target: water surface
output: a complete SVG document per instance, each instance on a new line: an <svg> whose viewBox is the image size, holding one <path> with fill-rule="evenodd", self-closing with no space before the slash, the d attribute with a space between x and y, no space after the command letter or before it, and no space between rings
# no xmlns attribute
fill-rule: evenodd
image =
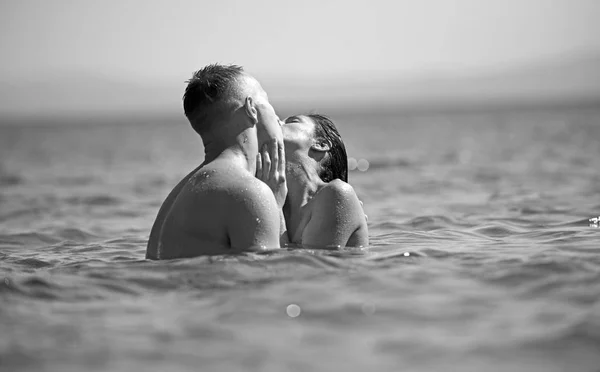
<svg viewBox="0 0 600 372"><path fill-rule="evenodd" d="M337 251L283 250L274 253L153 262L144 260L147 236L160 204L179 179L203 160L201 142L185 122L60 125L0 126L0 365L3 371L164 370L336 371L452 371L597 371L600 365L600 231L587 220L600 214L600 108L514 111L441 114L334 115L351 157L368 160L369 170L350 172L350 181L365 204L372 244L369 248Z"/></svg>

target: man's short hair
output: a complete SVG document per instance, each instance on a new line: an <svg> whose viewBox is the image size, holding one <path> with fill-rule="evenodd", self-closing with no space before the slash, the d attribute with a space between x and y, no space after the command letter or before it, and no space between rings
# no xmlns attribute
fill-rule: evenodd
<svg viewBox="0 0 600 372"><path fill-rule="evenodd" d="M187 81L188 84L183 97L183 105L185 114L195 131L200 134L210 129L211 121L230 113L231 106L235 103L238 88L240 83L239 80L244 74L242 66L230 65L210 64L194 73L192 78Z"/></svg>
<svg viewBox="0 0 600 372"><path fill-rule="evenodd" d="M348 164L345 146L338 131L333 123L327 116L316 114L309 114L308 117L312 119L315 124L315 137L325 139L330 143L331 147L328 155L321 162L321 168L319 172L319 177L325 182L329 182L338 179L348 183Z"/></svg>

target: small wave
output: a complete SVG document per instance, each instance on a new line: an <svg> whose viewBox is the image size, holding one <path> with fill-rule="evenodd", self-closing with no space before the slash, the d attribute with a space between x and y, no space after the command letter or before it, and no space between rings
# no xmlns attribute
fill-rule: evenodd
<svg viewBox="0 0 600 372"><path fill-rule="evenodd" d="M44 245L51 244L56 244L61 240L50 234L47 234L35 232L25 232L27 233L5 234L0 234L0 246L5 248L12 247L29 246L27 247Z"/></svg>
<svg viewBox="0 0 600 372"><path fill-rule="evenodd" d="M376 250L372 250L372 254L367 257L367 261L385 261L388 265L393 263L397 263L397 259L406 262L414 260L416 258L421 258L429 256L423 249L419 251L407 249L395 249L393 250L388 250L380 252Z"/></svg>
<svg viewBox="0 0 600 372"><path fill-rule="evenodd" d="M147 241L147 236L140 237L138 236L129 236L131 237L126 237L111 239L103 241L103 244L108 245L114 245L118 247L136 247L140 245L146 245Z"/></svg>
<svg viewBox="0 0 600 372"><path fill-rule="evenodd" d="M34 258L22 258L24 259L20 259L14 260L14 263L25 266L29 268L38 269L53 266L53 263Z"/></svg>
<svg viewBox="0 0 600 372"><path fill-rule="evenodd" d="M10 247L25 246L30 247L43 246L46 248L70 248L83 242L87 242L98 238L97 236L82 229L72 228L64 228L45 233L39 232L30 232L0 235L0 247ZM56 245L62 243L58 246Z"/></svg>
<svg viewBox="0 0 600 372"><path fill-rule="evenodd" d="M498 222L525 228L544 228L548 226L548 225L539 221L533 221L528 219L517 217L500 218L494 217L485 217L482 219L491 223Z"/></svg>
<svg viewBox="0 0 600 372"><path fill-rule="evenodd" d="M55 299L59 298L59 294L55 293L58 287L46 279L38 276L22 276L18 278L13 278L5 277L4 279L0 284L0 291L38 299Z"/></svg>
<svg viewBox="0 0 600 372"><path fill-rule="evenodd" d="M561 229L543 229L545 230L532 231L521 234L523 238L531 239L531 241L535 241L540 244L544 244L551 243L553 244L557 242L565 239L569 239L569 241L572 241L571 238L578 234L578 231L569 230Z"/></svg>
<svg viewBox="0 0 600 372"><path fill-rule="evenodd" d="M115 294L115 292L131 294L131 291L119 291L119 287L125 284L120 284L115 280L113 285L102 283L98 283L75 276L63 275L21 275L14 277L5 277L0 284L0 292L11 293L17 295L34 299L47 300L78 301L87 301L93 299L103 299Z"/></svg>
<svg viewBox="0 0 600 372"><path fill-rule="evenodd" d="M497 184L502 177L502 175L497 172L497 171L489 169L479 169L473 176L474 181L479 183L490 184Z"/></svg>
<svg viewBox="0 0 600 372"><path fill-rule="evenodd" d="M154 193L158 189L162 188L167 185L169 180L165 177L153 176L147 176L145 177L139 177L142 179L138 179L133 186L133 191L138 195L150 195Z"/></svg>
<svg viewBox="0 0 600 372"><path fill-rule="evenodd" d="M113 256L110 261L96 260L78 261L53 269L53 272L88 277L96 285L108 288L120 282L126 288L116 289L120 293L136 294L139 288L154 291L192 288L196 290L235 289L248 286L257 287L271 283L298 280L308 280L317 276L326 275L332 271L352 269L356 264L349 258L356 257L355 253L342 251L335 253L303 249L299 250L282 250L277 253L232 255L188 258L161 261L133 260L125 255L125 261L115 261Z"/></svg>
<svg viewBox="0 0 600 372"><path fill-rule="evenodd" d="M123 201L121 199L111 195L93 195L89 196L81 196L66 198L65 202L71 205L76 205L99 206L114 206L121 205Z"/></svg>
<svg viewBox="0 0 600 372"><path fill-rule="evenodd" d="M27 278L23 280L21 284L25 285L23 286L34 287L47 288L51 288L53 287L48 280L36 276L32 276Z"/></svg>
<svg viewBox="0 0 600 372"><path fill-rule="evenodd" d="M112 279L100 281L95 281L94 285L103 289L105 289L112 293L124 294L127 295L137 296L141 293L135 289L130 283Z"/></svg>
<svg viewBox="0 0 600 372"><path fill-rule="evenodd" d="M412 219L404 224L402 225L409 226L414 229L429 231L442 228L454 227L461 226L453 220L448 217L439 215L434 215L432 216L420 216Z"/></svg>
<svg viewBox="0 0 600 372"><path fill-rule="evenodd" d="M48 211L49 208L41 207L31 207L24 209L18 209L3 213L3 215L0 215L0 222L9 221L14 220L18 218L30 217L34 217ZM0 202L4 202L2 196L0 196Z"/></svg>
<svg viewBox="0 0 600 372"><path fill-rule="evenodd" d="M583 219L559 224L551 225L554 227L588 227L592 224L588 218Z"/></svg>
<svg viewBox="0 0 600 372"><path fill-rule="evenodd" d="M483 226L479 226L472 231L475 233L489 237L496 238L500 238L520 234L525 232L528 230L521 229L507 224L495 223L488 223Z"/></svg>
<svg viewBox="0 0 600 372"><path fill-rule="evenodd" d="M262 262L283 267L287 266L329 269L338 269L347 267L348 262L343 259L364 255L365 250L361 248L333 249L328 250L320 249L295 248L280 252L277 252L261 258ZM248 256L251 260L254 256Z"/></svg>
<svg viewBox="0 0 600 372"><path fill-rule="evenodd" d="M46 211L46 208L28 208L26 209L19 209L11 211L0 216L0 222L14 220L18 218L25 217L36 216ZM3 200L2 196L0 196L0 202L4 201Z"/></svg>
<svg viewBox="0 0 600 372"><path fill-rule="evenodd" d="M56 184L60 186L84 186L89 185L95 182L96 178L93 176L64 176L55 178Z"/></svg>
<svg viewBox="0 0 600 372"><path fill-rule="evenodd" d="M55 232L55 235L59 237L64 240L70 240L78 242L87 242L93 239L97 239L97 236L93 234L82 229L74 228L64 228L66 229L61 229Z"/></svg>
<svg viewBox="0 0 600 372"><path fill-rule="evenodd" d="M538 200L543 197L539 192L527 189L502 189L494 192L489 196L488 201L491 202L496 202L515 203L517 204L532 200Z"/></svg>
<svg viewBox="0 0 600 372"><path fill-rule="evenodd" d="M557 251L551 249L544 252L521 258L517 260L497 260L495 269L482 272L482 279L499 284L520 288L520 292L525 296L538 295L542 292L555 292L562 286L571 289L578 280L585 280L585 274L590 274L596 278L600 271L598 265L591 265L585 260L568 256Z"/></svg>
<svg viewBox="0 0 600 372"><path fill-rule="evenodd" d="M528 215L549 214L568 214L573 211L573 208L567 207L563 207L541 206L526 206L524 207L516 207L513 209L519 211L523 215Z"/></svg>
<svg viewBox="0 0 600 372"><path fill-rule="evenodd" d="M25 179L21 176L16 174L12 174L0 173L0 186L13 186L20 185L25 183Z"/></svg>

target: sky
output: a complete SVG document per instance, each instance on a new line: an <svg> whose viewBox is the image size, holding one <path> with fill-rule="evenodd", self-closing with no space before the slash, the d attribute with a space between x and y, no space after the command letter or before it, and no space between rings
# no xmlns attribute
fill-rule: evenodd
<svg viewBox="0 0 600 372"><path fill-rule="evenodd" d="M546 60L600 52L600 1L592 0L356 0L310 0L296 1L274 0L237 1L75 0L3 0L0 4L0 81L2 85L0 111L27 109L23 102L32 85L41 84L47 91L48 102L39 110L65 107L78 100L65 90L98 85L101 91L110 90L110 82L120 86L133 83L139 86L163 86L170 95L177 91L179 101L186 80L194 70L213 62L241 64L265 85L278 86L327 81L335 82L356 79L378 79L384 81L389 78L476 74L528 65Z"/></svg>

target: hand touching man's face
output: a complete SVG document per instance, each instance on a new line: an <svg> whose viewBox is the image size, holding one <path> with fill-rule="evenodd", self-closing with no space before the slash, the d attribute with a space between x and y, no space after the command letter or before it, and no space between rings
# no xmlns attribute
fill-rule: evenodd
<svg viewBox="0 0 600 372"><path fill-rule="evenodd" d="M285 176L285 156L282 129L281 130L282 123L271 104L269 102L266 93L261 89L262 93L258 94L255 106L258 114L257 130L258 150L256 169L256 177L260 179L270 187L274 194L278 205L281 210L287 195L287 186Z"/></svg>
<svg viewBox="0 0 600 372"><path fill-rule="evenodd" d="M281 126L282 122L276 113L274 109L268 100L266 93L262 97L258 97L256 104L256 108L258 112L257 135L259 150L262 145L274 141L283 146L283 136Z"/></svg>

